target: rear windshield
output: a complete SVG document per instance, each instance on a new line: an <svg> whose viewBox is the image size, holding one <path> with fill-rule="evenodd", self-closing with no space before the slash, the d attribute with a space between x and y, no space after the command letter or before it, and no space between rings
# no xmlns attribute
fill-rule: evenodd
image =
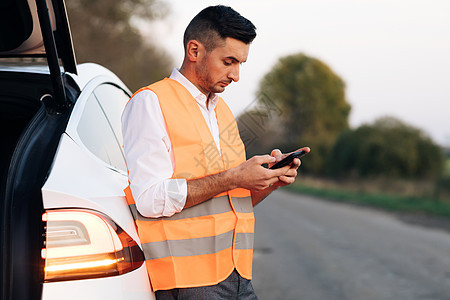
<svg viewBox="0 0 450 300"><path fill-rule="evenodd" d="M29 38L33 30L33 23L31 13L28 4L26 0L2 0L0 3L0 52L12 50L20 46L23 42Z"/></svg>

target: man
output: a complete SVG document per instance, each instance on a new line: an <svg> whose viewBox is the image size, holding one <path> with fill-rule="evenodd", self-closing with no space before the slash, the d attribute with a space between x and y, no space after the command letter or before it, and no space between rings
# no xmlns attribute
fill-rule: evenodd
<svg viewBox="0 0 450 300"><path fill-rule="evenodd" d="M256 36L254 25L231 8L224 6L213 6L202 10L188 25L184 37L185 58L180 69L174 69L170 77L137 91L125 108L122 119L125 151L129 172L130 185L126 190L127 199L136 221L152 286L158 299L207 299L256 298L251 283L254 219L252 208L278 187L292 183L295 179L300 162L297 158L288 166L275 170L266 169L263 164L271 165L283 157L279 150L274 150L271 155L256 156L247 160L234 118L226 104L217 94L223 92L226 86L239 80L239 66L247 60L250 44Z"/></svg>

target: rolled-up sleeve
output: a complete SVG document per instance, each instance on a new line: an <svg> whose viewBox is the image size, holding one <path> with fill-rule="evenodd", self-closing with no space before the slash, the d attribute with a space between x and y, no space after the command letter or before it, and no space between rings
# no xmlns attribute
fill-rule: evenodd
<svg viewBox="0 0 450 300"><path fill-rule="evenodd" d="M142 216L155 218L165 216L170 216L182 210L186 202L187 184L185 179L171 179L174 169L174 157L164 118L156 94L148 90L144 90L135 95L126 106L122 115L122 128L125 154L129 175L130 186L137 208Z"/></svg>

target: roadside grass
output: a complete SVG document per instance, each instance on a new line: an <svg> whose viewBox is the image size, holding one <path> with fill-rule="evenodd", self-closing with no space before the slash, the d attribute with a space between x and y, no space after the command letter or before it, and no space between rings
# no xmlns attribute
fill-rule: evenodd
<svg viewBox="0 0 450 300"><path fill-rule="evenodd" d="M399 212L419 214L423 214L448 218L450 219L450 201L436 199L432 197L409 195L397 195L390 193L386 193L378 191L357 190L346 187L341 188L331 184L311 184L311 180L302 181L298 180L293 184L285 188L301 194L306 194L323 198L334 201L343 202L367 206L394 212Z"/></svg>

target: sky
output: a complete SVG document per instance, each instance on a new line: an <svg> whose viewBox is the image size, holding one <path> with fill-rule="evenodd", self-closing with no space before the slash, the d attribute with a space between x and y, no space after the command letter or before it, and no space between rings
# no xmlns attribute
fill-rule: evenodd
<svg viewBox="0 0 450 300"><path fill-rule="evenodd" d="M395 117L410 125L420 129L440 145L450 147L450 0L340 0L234 0L226 1L182 0L161 0L170 6L170 14L164 19L153 23L146 33L173 57L175 67L180 67L184 55L182 41L184 30L191 19L204 8L210 5L222 4L230 6L257 26L257 36L251 46L247 62L242 65L239 82L231 84L222 95L236 116L250 108L254 103L260 80L276 63L283 56L301 53L320 59L346 82L346 97L352 108L349 119L352 128L372 122L383 116Z"/></svg>

